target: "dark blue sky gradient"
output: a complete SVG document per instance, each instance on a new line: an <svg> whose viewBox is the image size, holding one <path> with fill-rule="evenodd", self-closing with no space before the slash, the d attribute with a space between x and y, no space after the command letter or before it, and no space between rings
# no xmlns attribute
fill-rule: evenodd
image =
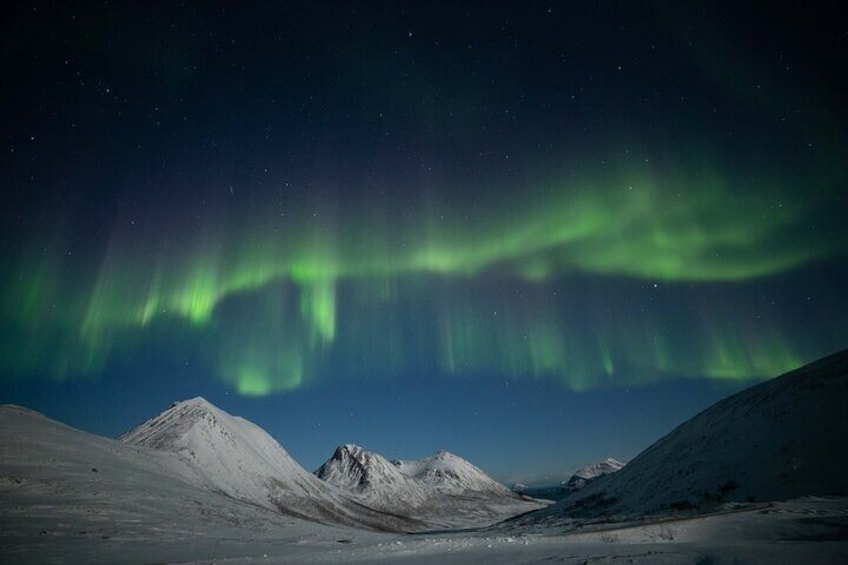
<svg viewBox="0 0 848 565"><path fill-rule="evenodd" d="M165 409L171 401L200 396L265 428L308 469L317 468L339 443L356 443L392 458L419 458L447 448L506 482L564 481L578 466L611 456L626 461L684 420L737 390L848 347L845 288L848 271L848 161L845 9L835 2L521 2L129 2L33 2L7 7L3 20L0 100L0 402L22 404L87 431L114 437Z"/></svg>

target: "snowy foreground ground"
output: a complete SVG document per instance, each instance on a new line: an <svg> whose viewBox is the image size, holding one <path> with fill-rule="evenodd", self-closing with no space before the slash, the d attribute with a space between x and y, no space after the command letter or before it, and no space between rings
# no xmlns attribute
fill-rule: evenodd
<svg viewBox="0 0 848 565"><path fill-rule="evenodd" d="M698 518L566 534L549 531L486 532L404 536L385 536L370 534L354 534L348 538L331 539L316 537L295 542L293 546L269 546L261 557L215 559L215 563L292 563L297 562L362 563L375 561L413 563L603 563L607 562L676 564L737 563L848 563L848 505L844 499L807 499L767 507ZM204 559L194 563L211 562Z"/></svg>
<svg viewBox="0 0 848 565"><path fill-rule="evenodd" d="M379 561L387 563L608 563L804 563L848 563L848 498L807 498L790 502L757 506L696 518L604 527L566 533L549 529L516 528L514 532L504 527L484 531L409 535L372 533L353 529L328 527L287 519L235 503L229 507L208 508L208 522L199 524L192 510L183 518L178 512L162 516L160 525L118 515L88 531L80 530L66 513L62 522L51 521L49 505L42 506L43 516L28 510L29 519L18 521L17 534L23 536L40 526L53 528L39 531L23 545L20 536L13 545L8 537L0 541L2 563L191 563L195 564L362 563ZM89 515L75 522L97 523ZM169 502L165 504L176 511L181 503ZM193 506L203 506L201 501L185 500Z"/></svg>
<svg viewBox="0 0 848 565"><path fill-rule="evenodd" d="M762 509L700 518L568 534L564 535L553 531L516 531L511 535L489 532L471 534L427 535L389 541L359 540L349 548L331 548L302 557L315 562L366 562L378 560L409 563L588 563L617 561L623 563L719 563L728 562L773 563L848 563L848 507L845 500L818 500L793 502ZM236 560L231 563L269 562L276 563L290 562L288 558L269 555L265 560Z"/></svg>

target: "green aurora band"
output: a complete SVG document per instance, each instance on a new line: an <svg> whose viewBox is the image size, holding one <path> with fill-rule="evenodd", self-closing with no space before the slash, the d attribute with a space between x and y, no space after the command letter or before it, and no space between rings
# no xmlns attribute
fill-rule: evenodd
<svg viewBox="0 0 848 565"><path fill-rule="evenodd" d="M189 336L185 345L244 396L296 389L312 381L418 372L448 375L494 375L506 378L553 378L578 391L606 382L644 383L669 375L731 379L769 378L806 361L775 320L750 322L756 315L735 303L704 308L701 301L677 297L669 307L647 312L591 288L619 284L631 291L656 285L689 288L690 296L705 288L741 286L841 254L846 250L825 202L844 175L840 170L809 172L809 191L804 198L785 176L754 171L731 175L706 162L653 164L646 159L629 159L600 167L595 174L558 173L553 181L529 182L506 200L501 191L452 198L423 189L415 204L372 198L304 201L284 196L251 213L224 213L235 205L209 205L191 222L162 213L142 216L119 213L106 249L85 260L68 256L60 228L45 237L33 237L5 273L3 283L4 344L0 353L0 367L7 378L45 376L68 378L98 373L108 361L142 346L175 347L174 336Z"/></svg>

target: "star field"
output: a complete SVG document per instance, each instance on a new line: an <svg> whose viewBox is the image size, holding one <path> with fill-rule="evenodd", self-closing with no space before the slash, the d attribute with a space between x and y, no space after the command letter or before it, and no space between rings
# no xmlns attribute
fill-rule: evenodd
<svg viewBox="0 0 848 565"><path fill-rule="evenodd" d="M303 395L304 406L317 406L355 386L388 387L411 405L409 390L449 391L470 399L488 386L569 400L609 390L612 412L630 413L624 390L680 390L694 408L706 382L742 385L776 376L847 345L848 327L844 318L846 153L845 72L838 64L846 44L834 6L786 6L776 9L709 2L679 8L658 3L572 7L553 2L501 7L483 3L287 3L281 6L34 4L11 10L3 33L3 243L0 249L0 376L2 399L68 411L54 395L86 391L92 404L133 403L114 389L133 382L139 411L183 393L233 398L246 410ZM377 393L361 401L379 422L393 401ZM548 415L545 425L577 425L564 415ZM482 425L471 412L457 418L457 427ZM670 415L651 419L652 431L675 423ZM585 462L577 455L533 467ZM635 439L621 445L621 458L637 449ZM523 404L504 420L527 417ZM439 401L421 400L431 412Z"/></svg>

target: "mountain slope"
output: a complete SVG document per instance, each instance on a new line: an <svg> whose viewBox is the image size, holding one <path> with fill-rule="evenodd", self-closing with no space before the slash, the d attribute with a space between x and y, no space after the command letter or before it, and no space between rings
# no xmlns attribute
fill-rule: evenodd
<svg viewBox="0 0 848 565"><path fill-rule="evenodd" d="M275 510L248 504L203 487L195 468L175 454L121 443L71 428L24 407L0 405L0 562L21 564L64 563L124 564L182 562L215 555L245 555L245 542L250 541L248 552L263 552L285 540L300 540L312 536L349 537L352 532L286 516Z"/></svg>
<svg viewBox="0 0 848 565"><path fill-rule="evenodd" d="M475 492L510 497L515 497L513 493L506 487L493 479L481 470L464 459L446 451L440 451L435 455L416 461L394 461L394 465L405 475L440 492L458 494L465 492Z"/></svg>
<svg viewBox="0 0 848 565"><path fill-rule="evenodd" d="M315 471L315 475L321 480L358 495L378 507L391 507L407 511L424 503L429 494L424 487L405 474L394 464L378 454L355 445L349 444L337 448L331 458Z"/></svg>
<svg viewBox="0 0 848 565"><path fill-rule="evenodd" d="M633 517L679 510L704 510L726 501L776 501L811 495L848 495L848 450L843 448L848 433L848 350L735 394L697 415L646 449L619 472L602 477L550 507L521 519L522 523L548 523L571 518L608 516Z"/></svg>
<svg viewBox="0 0 848 565"><path fill-rule="evenodd" d="M161 414L118 438L121 442L174 453L195 465L208 486L235 498L245 500L271 508L277 508L270 495L270 483L294 496L324 496L328 490L313 481L311 475L295 462L281 446L259 427L239 417L233 417L201 398L189 400L173 404Z"/></svg>
<svg viewBox="0 0 848 565"><path fill-rule="evenodd" d="M412 516L440 528L475 527L491 524L515 515L540 508L541 503L521 498L464 459L444 451L419 461L390 461L378 454L351 444L337 447L333 455L314 473L321 479L347 491L369 506L388 512Z"/></svg>
<svg viewBox="0 0 848 565"><path fill-rule="evenodd" d="M393 531L413 531L427 528L425 524L400 516L392 516L365 506L331 485L320 480L304 469L265 431L245 419L232 416L201 398L172 404L167 410L120 437L121 442L173 453L189 464L204 486L240 500L300 517L325 523L346 525Z"/></svg>
<svg viewBox="0 0 848 565"><path fill-rule="evenodd" d="M563 483L564 488L571 491L575 491L583 488L591 481L599 477L619 471L625 466L625 464L613 458L608 458L603 461L587 465L577 470L568 480Z"/></svg>

